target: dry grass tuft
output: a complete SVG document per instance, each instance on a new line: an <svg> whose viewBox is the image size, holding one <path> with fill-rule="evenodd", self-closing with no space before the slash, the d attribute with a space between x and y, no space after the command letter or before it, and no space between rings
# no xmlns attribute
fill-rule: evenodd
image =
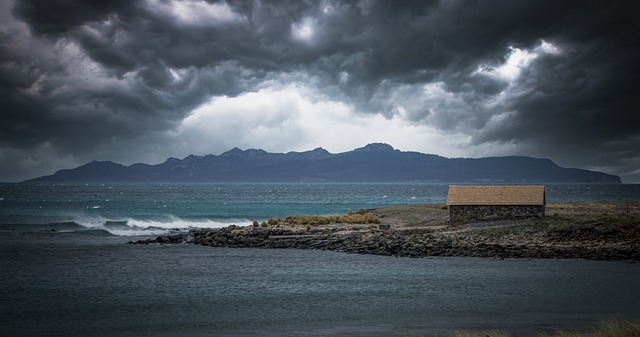
<svg viewBox="0 0 640 337"><path fill-rule="evenodd" d="M342 224L379 224L380 220L370 213L363 213L365 214L351 212L343 215L327 216L290 216L286 218L286 221L291 224L312 225L325 225L335 223Z"/></svg>
<svg viewBox="0 0 640 337"><path fill-rule="evenodd" d="M560 330L550 334L543 334L539 337L640 337L640 323L622 320L608 320L597 323L590 329L586 331ZM494 331L482 332L456 332L451 335L451 337L510 337L510 334L501 330L492 330Z"/></svg>
<svg viewBox="0 0 640 337"><path fill-rule="evenodd" d="M597 324L591 336L596 337L636 337L640 336L640 323L621 320L610 320L608 321L604 321Z"/></svg>

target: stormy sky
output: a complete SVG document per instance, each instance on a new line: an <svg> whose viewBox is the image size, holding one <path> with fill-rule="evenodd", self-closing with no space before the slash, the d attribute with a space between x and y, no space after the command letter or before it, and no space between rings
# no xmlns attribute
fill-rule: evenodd
<svg viewBox="0 0 640 337"><path fill-rule="evenodd" d="M47 0L3 0L0 4L0 181L18 181L81 165L93 160L110 160L124 164L139 162L157 164L171 157L183 158L188 155L219 154L233 148L260 148L272 152L306 151L320 146L336 154L375 142L385 142L401 150L431 153L449 157L473 157L520 155L548 158L562 166L598 170L621 176L626 183L640 182L640 119L636 90L640 69L640 5L633 1L454 1L295 1Z"/></svg>

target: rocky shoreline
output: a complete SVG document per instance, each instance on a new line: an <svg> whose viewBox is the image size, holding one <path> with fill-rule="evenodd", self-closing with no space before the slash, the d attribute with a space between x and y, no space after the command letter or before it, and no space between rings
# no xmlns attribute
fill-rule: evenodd
<svg viewBox="0 0 640 337"><path fill-rule="evenodd" d="M281 249L312 249L351 253L404 257L461 256L501 258L550 258L640 261L640 223L636 221L616 221L585 223L553 216L542 219L507 220L469 224L451 224L409 227L400 225L346 224L338 224L297 226L279 219L258 225L243 227L231 226L220 229L202 229L133 242L133 244L193 244L217 247ZM378 212L375 216L383 220L389 215Z"/></svg>

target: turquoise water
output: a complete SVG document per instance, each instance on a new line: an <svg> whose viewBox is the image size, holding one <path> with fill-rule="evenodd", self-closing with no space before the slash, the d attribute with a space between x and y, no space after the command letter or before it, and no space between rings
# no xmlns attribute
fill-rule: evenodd
<svg viewBox="0 0 640 337"><path fill-rule="evenodd" d="M105 230L115 235L161 234L173 229L186 229L194 227L222 227L230 224L247 225L255 220L260 221L274 217L282 218L291 215L318 215L341 214L351 211L393 205L409 204L446 203L448 185L412 184L68 184L0 184L0 224L50 225L56 229L63 224L63 229L71 231L73 226L91 229ZM640 185L547 185L546 189L547 201L624 200L640 200Z"/></svg>

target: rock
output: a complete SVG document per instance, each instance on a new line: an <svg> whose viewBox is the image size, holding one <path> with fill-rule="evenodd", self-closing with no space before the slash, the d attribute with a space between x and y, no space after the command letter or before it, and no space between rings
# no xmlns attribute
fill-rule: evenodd
<svg viewBox="0 0 640 337"><path fill-rule="evenodd" d="M397 230L380 225L380 231L358 228L316 228L305 232L303 228L297 229L271 226L261 227L254 222L253 226L247 227L232 226L220 229L205 229L193 230L188 233L159 236L154 239L139 240L130 244L197 244L220 247L291 248L329 250L351 253L415 257L438 256L471 256L503 258L579 258L636 261L640 260L640 250L638 250L636 227L632 226L628 228L564 229L536 233L532 236L526 233L512 233L491 238L468 231L461 233L442 233L409 229ZM280 236L285 238L271 239Z"/></svg>

